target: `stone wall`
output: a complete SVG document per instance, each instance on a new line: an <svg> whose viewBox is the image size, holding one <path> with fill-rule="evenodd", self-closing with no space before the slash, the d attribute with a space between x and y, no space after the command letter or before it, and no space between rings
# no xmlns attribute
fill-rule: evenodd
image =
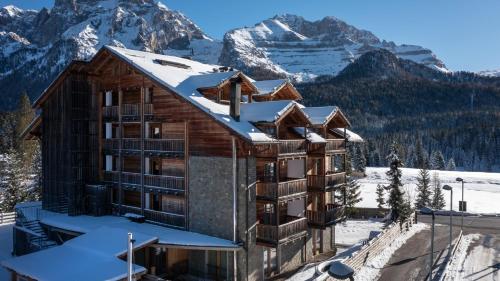
<svg viewBox="0 0 500 281"><path fill-rule="evenodd" d="M232 180L233 162L232 158L192 156L189 159L189 230L233 241L233 184ZM263 263L263 248L256 245L256 235L255 231L256 219L255 182L256 178L255 163L255 158L249 157L247 158L238 158L237 163L237 234L238 242L242 244L243 250L237 252L237 258L238 280L259 280L263 279L262 267ZM228 267L233 268L233 254L229 254Z"/></svg>

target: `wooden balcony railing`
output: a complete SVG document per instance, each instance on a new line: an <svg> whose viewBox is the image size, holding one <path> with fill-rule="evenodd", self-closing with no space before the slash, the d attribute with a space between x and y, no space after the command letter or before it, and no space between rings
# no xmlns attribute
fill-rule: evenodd
<svg viewBox="0 0 500 281"><path fill-rule="evenodd" d="M287 197L302 194L307 192L307 179L295 179L290 181L281 182L278 184L274 182L258 182L256 186L256 194L257 196L265 199L276 200Z"/></svg>
<svg viewBox="0 0 500 281"><path fill-rule="evenodd" d="M117 106L106 106L102 108L102 114L103 118L108 119L117 119L119 114L119 107Z"/></svg>
<svg viewBox="0 0 500 281"><path fill-rule="evenodd" d="M144 176L144 185L148 186L164 188L180 190L185 190L184 179L183 177L168 176L162 175L150 175L148 174Z"/></svg>
<svg viewBox="0 0 500 281"><path fill-rule="evenodd" d="M132 138L123 138L123 145L122 149L127 150L140 150L141 148L141 141L140 139Z"/></svg>
<svg viewBox="0 0 500 281"><path fill-rule="evenodd" d="M106 150L118 150L120 146L120 140L118 139L104 139L103 142L103 149Z"/></svg>
<svg viewBox="0 0 500 281"><path fill-rule="evenodd" d="M121 114L124 116L139 116L140 113L139 108L139 104L123 104L121 110Z"/></svg>
<svg viewBox="0 0 500 281"><path fill-rule="evenodd" d="M148 104L144 104L144 115L153 115L154 109L153 104L147 103Z"/></svg>
<svg viewBox="0 0 500 281"><path fill-rule="evenodd" d="M301 140L280 140L278 146L278 154L298 154L305 153L306 151L306 144L305 140L299 139Z"/></svg>
<svg viewBox="0 0 500 281"><path fill-rule="evenodd" d="M328 174L324 176L320 175L308 175L307 178L307 185L309 189L318 190L326 190L326 189L335 187L341 184L345 183L345 174L343 171L342 173L338 173Z"/></svg>
<svg viewBox="0 0 500 281"><path fill-rule="evenodd" d="M316 211L306 210L306 216L309 223L316 225L322 226L326 226L335 223L344 219L345 217L345 208L346 207L332 204L327 204L322 211Z"/></svg>
<svg viewBox="0 0 500 281"><path fill-rule="evenodd" d="M185 188L184 181L183 177L170 176L162 175L153 175L146 174L144 177L144 185L150 187L165 188L179 190L183 191ZM141 185L141 173L121 172L121 183L128 184ZM120 171L104 171L104 181L118 183L119 181Z"/></svg>
<svg viewBox="0 0 500 281"><path fill-rule="evenodd" d="M326 147L326 151L330 151L341 150L345 149L345 140L343 139L327 139Z"/></svg>
<svg viewBox="0 0 500 281"><path fill-rule="evenodd" d="M175 152L183 152L184 150L184 140L182 139L145 139L144 142L144 150L149 151Z"/></svg>
<svg viewBox="0 0 500 281"><path fill-rule="evenodd" d="M302 234L306 235L307 225L307 218L297 218L287 223L282 224L278 226L274 225L262 224L257 224L256 230L257 234L257 238L265 242L278 243L290 237Z"/></svg>

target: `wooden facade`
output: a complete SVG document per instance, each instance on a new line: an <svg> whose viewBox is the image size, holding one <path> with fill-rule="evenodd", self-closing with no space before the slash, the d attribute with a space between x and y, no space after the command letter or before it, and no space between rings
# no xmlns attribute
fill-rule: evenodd
<svg viewBox="0 0 500 281"><path fill-rule="evenodd" d="M189 174L189 157L254 158L256 211L255 221L248 222L256 228L256 242L263 247L277 248L277 265L281 264L280 246L299 240L305 249L309 227L323 229L343 219L343 202L336 200L334 195L345 182L345 139L332 132L332 128L344 128L350 125L343 115L336 115L324 126L314 126L298 106L292 106L274 122L254 124L258 129L277 140L269 143L253 143L173 91L103 48L89 63L74 63L52 85L34 105L42 110L41 121L35 124L42 135L43 171L43 208L75 215L88 213L98 215L91 210L97 209L117 215L131 213L142 215L148 222L189 230L189 179L198 176ZM241 79L243 102L261 102L283 99L299 99L300 95L288 82L269 95L255 95L257 90L249 80ZM225 82L219 85L198 89L206 98L226 105L230 97L229 85ZM89 186L103 186L107 187L106 205L97 208L88 200L96 200L97 192L89 192ZM313 143L296 128L314 131L327 141L322 143ZM237 147L233 151L233 139ZM40 134L33 129L32 135ZM220 200L230 200L221 196Z"/></svg>

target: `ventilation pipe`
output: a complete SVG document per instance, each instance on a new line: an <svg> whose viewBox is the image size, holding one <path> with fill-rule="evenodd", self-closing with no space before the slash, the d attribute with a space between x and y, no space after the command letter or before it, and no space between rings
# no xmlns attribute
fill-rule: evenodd
<svg viewBox="0 0 500 281"><path fill-rule="evenodd" d="M230 96L230 115L234 120L239 121L240 121L240 113L241 91L241 84L242 80L240 76L233 78L230 81L230 90L231 88Z"/></svg>

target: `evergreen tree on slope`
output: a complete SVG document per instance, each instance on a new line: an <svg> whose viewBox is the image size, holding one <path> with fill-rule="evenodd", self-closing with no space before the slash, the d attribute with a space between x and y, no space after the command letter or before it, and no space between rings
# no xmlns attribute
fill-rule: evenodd
<svg viewBox="0 0 500 281"><path fill-rule="evenodd" d="M29 193L27 187L28 180L25 176L26 174L24 170L22 162L23 156L19 154L16 150L10 149L8 153L5 156L4 161L4 165L0 180L0 190L2 194L2 201L0 204L2 212L12 212L17 203L25 201L27 198Z"/></svg>
<svg viewBox="0 0 500 281"><path fill-rule="evenodd" d="M445 161L442 153L440 152L442 151L435 151L432 153L431 164L432 169L439 170L444 170L445 168Z"/></svg>
<svg viewBox="0 0 500 281"><path fill-rule="evenodd" d="M430 207L431 205L431 182L430 175L427 169L423 169L419 170L419 174L417 178L417 197L415 202L415 206L418 210L424 207Z"/></svg>
<svg viewBox="0 0 500 281"><path fill-rule="evenodd" d="M385 188L389 190L389 198L387 203L390 207L392 212L392 219L397 220L402 213L403 203L403 192L401 189L403 185L401 180L402 176L401 167L403 166L402 162L399 157L396 145L397 144L393 143L390 149L390 153L387 157L390 167L389 171L385 172L389 181L389 185Z"/></svg>
<svg viewBox="0 0 500 281"><path fill-rule="evenodd" d="M384 192L385 190L383 185L379 184L378 183L376 190L377 199L376 197L377 206L380 210L381 209L384 207L385 203Z"/></svg>
<svg viewBox="0 0 500 281"><path fill-rule="evenodd" d="M446 170L450 171L454 171L456 170L456 166L455 162L453 158L450 158L446 166Z"/></svg>

